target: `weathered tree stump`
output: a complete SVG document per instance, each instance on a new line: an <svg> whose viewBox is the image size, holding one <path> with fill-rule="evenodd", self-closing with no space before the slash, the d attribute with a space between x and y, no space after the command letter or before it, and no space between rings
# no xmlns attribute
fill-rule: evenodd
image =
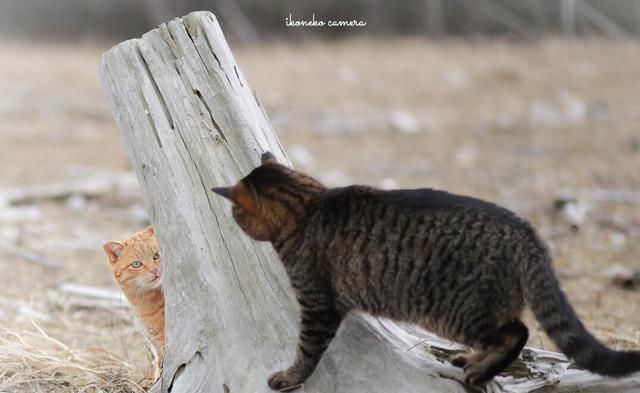
<svg viewBox="0 0 640 393"><path fill-rule="evenodd" d="M283 163L287 158L264 112L237 65L214 16L206 12L197 12L167 23L137 39L123 42L106 53L100 68L102 83L144 196L144 200L163 252L163 288L166 299L166 352L161 380L153 387L154 391L180 393L218 392L241 393L270 392L266 382L270 373L286 367L293 358L297 336L297 306L282 266L268 243L254 242L244 235L232 220L227 202L211 194L210 187L233 184L258 164L261 152L269 150ZM389 393L394 392L465 392L461 371L442 359L461 347L415 329L354 313L345 321L316 371L304 385L303 392ZM524 354L529 361L515 368L512 375L497 378L484 389L489 392L524 392L534 390L573 393L579 386L582 392L624 392L640 386L640 378L604 379L579 370L568 369L569 363L560 355L549 352L528 350Z"/></svg>

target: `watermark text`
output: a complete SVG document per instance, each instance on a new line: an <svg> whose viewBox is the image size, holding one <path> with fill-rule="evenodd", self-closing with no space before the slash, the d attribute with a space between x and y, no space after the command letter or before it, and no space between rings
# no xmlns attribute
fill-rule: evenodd
<svg viewBox="0 0 640 393"><path fill-rule="evenodd" d="M363 27L368 23L364 20L352 19L353 20L330 19L329 20L319 19L316 18L315 13L313 13L311 19L295 19L291 12L285 19L285 27L330 27L334 28Z"/></svg>

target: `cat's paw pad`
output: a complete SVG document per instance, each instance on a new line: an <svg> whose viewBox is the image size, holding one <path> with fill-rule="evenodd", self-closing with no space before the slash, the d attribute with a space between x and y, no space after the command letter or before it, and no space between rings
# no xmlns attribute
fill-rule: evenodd
<svg viewBox="0 0 640 393"><path fill-rule="evenodd" d="M268 380L268 384L272 389L280 391L289 391L301 386L299 379L296 375L288 371L280 371L271 375Z"/></svg>

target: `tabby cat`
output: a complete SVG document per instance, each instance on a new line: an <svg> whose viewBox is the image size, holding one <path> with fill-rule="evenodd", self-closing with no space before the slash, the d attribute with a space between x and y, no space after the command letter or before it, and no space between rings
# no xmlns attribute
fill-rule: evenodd
<svg viewBox="0 0 640 393"><path fill-rule="evenodd" d="M329 189L307 175L278 164L270 153L265 153L259 166L234 186L212 189L233 202L232 213L237 224L253 239L271 242L283 263L301 308L301 326L295 362L288 369L274 373L267 381L272 389L284 389L300 384L312 373L343 319L350 310L357 309L375 315L416 324L437 334L467 345L473 351L453 358L452 364L464 368L465 382L470 385L478 385L488 381L504 369L517 357L528 339L528 328L519 320L527 303L546 332L559 348L578 365L595 373L610 376L622 376L640 370L640 351L617 352L604 346L585 329L559 286L547 247L530 224L504 208L478 199L427 189L384 191L362 185Z"/></svg>
<svg viewBox="0 0 640 393"><path fill-rule="evenodd" d="M161 289L160 262L161 261L159 247L152 227L150 226L145 229L132 235L124 241L110 241L104 244L103 248L108 257L114 277L128 300L131 309L136 318L153 354L155 370L153 379L156 380L160 375L161 365L164 348L164 299Z"/></svg>

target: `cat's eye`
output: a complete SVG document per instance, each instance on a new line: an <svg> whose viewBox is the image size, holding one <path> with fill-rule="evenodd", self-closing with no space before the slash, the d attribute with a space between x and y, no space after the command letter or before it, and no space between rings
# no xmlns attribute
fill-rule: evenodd
<svg viewBox="0 0 640 393"><path fill-rule="evenodd" d="M156 260L160 259L160 254L161 253L157 252L153 255L153 259Z"/></svg>
<svg viewBox="0 0 640 393"><path fill-rule="evenodd" d="M136 261L132 262L130 266L134 268L140 268L142 266L142 262L140 261Z"/></svg>

